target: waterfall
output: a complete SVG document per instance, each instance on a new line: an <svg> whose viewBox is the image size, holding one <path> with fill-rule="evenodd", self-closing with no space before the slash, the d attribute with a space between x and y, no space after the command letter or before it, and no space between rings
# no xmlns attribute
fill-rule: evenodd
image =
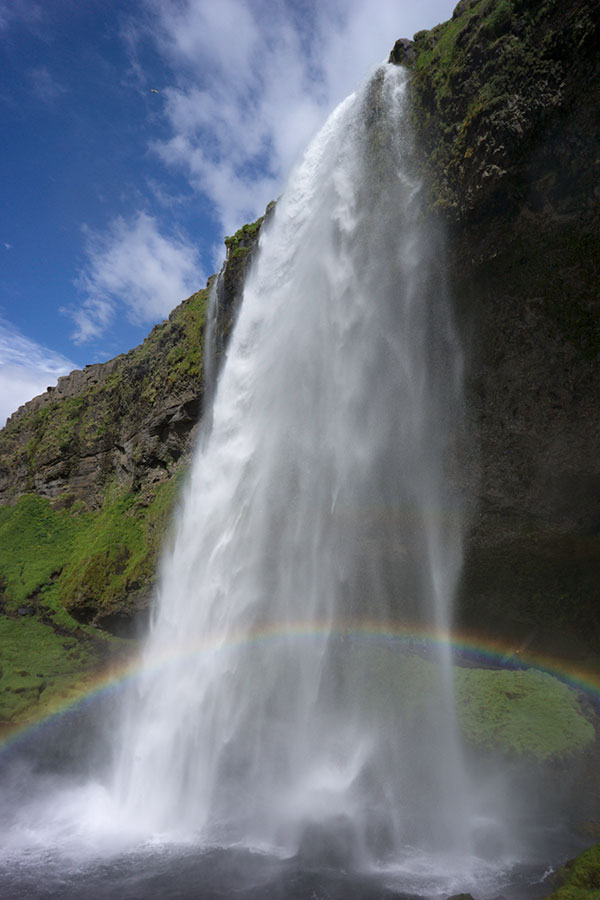
<svg viewBox="0 0 600 900"><path fill-rule="evenodd" d="M461 359L445 286L443 252L439 238L427 225L411 136L405 71L387 64L335 110L298 165L262 234L214 398L211 433L197 449L172 547L163 558L159 594L145 652L146 665L123 730L114 787L123 817L155 833L187 833L209 843L234 843L342 860L391 862L408 846L452 852L468 846L467 793L454 720L450 653L443 641L432 659L404 653L377 638L409 628L446 632L451 622L451 603L461 560L461 514L447 477L461 420Z"/></svg>

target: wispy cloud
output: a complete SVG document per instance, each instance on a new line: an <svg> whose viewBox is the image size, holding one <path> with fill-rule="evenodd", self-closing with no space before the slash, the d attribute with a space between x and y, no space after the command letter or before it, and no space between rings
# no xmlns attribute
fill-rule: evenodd
<svg viewBox="0 0 600 900"><path fill-rule="evenodd" d="M30 70L29 75L33 92L39 99L46 103L52 103L62 94L66 92L66 88L51 74L47 67L43 66Z"/></svg>
<svg viewBox="0 0 600 900"><path fill-rule="evenodd" d="M31 0L0 0L0 30L6 30L10 25L23 24L30 27L37 28L43 20L44 16L42 5Z"/></svg>
<svg viewBox="0 0 600 900"><path fill-rule="evenodd" d="M129 221L117 217L104 234L87 230L87 264L78 277L77 285L85 296L81 306L61 310L74 318L76 327L72 337L76 344L101 336L110 326L118 312L124 310L129 320L137 324L149 323L166 316L176 304L202 285L206 278L199 267L197 249L181 235L166 235L162 233L155 218L142 211Z"/></svg>
<svg viewBox="0 0 600 900"><path fill-rule="evenodd" d="M396 39L448 17L449 0L423 0L417 11L395 0L330 0L326 3L307 0L301 3L276 0L221 0L218 4L194 0L145 0L152 25L137 29L138 42L150 37L172 72L173 84L161 90L170 137L154 144L154 150L167 165L184 172L192 186L210 200L226 233L259 214L269 200L278 195L290 168L330 110L379 62L384 60ZM134 31L129 29L128 40L132 48Z"/></svg>
<svg viewBox="0 0 600 900"><path fill-rule="evenodd" d="M174 74L174 84L163 91L170 138L153 146L164 162L183 171L195 189L208 196L225 231L232 231L264 209L266 203L280 191L282 180L304 144L321 122L327 100L314 76L314 60L307 58L301 34L284 4L249 4L240 0L227 0L215 5L186 0L181 4L150 2L156 25L153 36L160 52Z"/></svg>
<svg viewBox="0 0 600 900"><path fill-rule="evenodd" d="M58 377L72 371L76 366L71 360L29 339L10 323L0 317L0 427L4 426L7 417L25 402L45 391L49 385L56 383Z"/></svg>

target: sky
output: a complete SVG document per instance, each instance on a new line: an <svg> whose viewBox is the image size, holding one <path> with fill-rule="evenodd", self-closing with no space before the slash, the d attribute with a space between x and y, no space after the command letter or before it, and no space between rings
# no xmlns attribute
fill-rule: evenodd
<svg viewBox="0 0 600 900"><path fill-rule="evenodd" d="M180 301L205 285L207 277L218 269L224 257L223 237L262 214L267 203L281 194L291 167L334 107L386 59L397 37L407 37L450 18L456 0L82 0L0 0L0 107L2 130L0 145L0 428L12 411L72 370L111 358L136 346Z"/></svg>

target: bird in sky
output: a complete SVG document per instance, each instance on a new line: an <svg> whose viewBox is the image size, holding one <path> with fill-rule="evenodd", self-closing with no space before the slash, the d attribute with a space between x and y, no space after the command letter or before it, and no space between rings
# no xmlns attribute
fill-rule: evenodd
<svg viewBox="0 0 600 900"><path fill-rule="evenodd" d="M159 92L158 90L154 89L150 89L150 92L153 93L158 94Z"/></svg>

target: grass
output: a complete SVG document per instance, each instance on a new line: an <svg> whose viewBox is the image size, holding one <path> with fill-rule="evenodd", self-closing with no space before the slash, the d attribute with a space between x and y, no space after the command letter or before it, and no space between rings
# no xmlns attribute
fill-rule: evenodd
<svg viewBox="0 0 600 900"><path fill-rule="evenodd" d="M511 671L458 668L456 672L456 690L459 721L464 738L473 746L503 751L507 753L532 757L539 761L561 758L581 751L594 741L595 734L594 725L584 715L574 690L549 674L533 669Z"/></svg>
<svg viewBox="0 0 600 900"><path fill-rule="evenodd" d="M75 686L98 665L99 657L93 643L84 641L75 634L61 634L36 617L14 617L0 616L0 722L18 722L43 716L44 710L51 708L69 695Z"/></svg>
<svg viewBox="0 0 600 900"><path fill-rule="evenodd" d="M123 492L115 488L109 492L103 505L99 510L83 515L81 526L74 537L69 557L59 580L59 591L62 604L67 610L98 610L103 614L127 611L127 598L141 591L148 591L153 583L158 555L164 538L181 477L181 473L154 487L145 494Z"/></svg>
<svg viewBox="0 0 600 900"><path fill-rule="evenodd" d="M69 557L73 541L82 522L77 513L64 510L53 510L48 500L35 494L23 496L15 506L0 508L0 576L3 584L4 602L12 609L23 603L38 589L49 582L52 576L63 568Z"/></svg>
<svg viewBox="0 0 600 900"><path fill-rule="evenodd" d="M466 744L476 749L498 752L540 763L561 760L586 750L595 741L595 727L580 703L575 690L549 674L535 669L511 670L456 667L454 671L457 715L460 730ZM384 647L356 647L342 670L348 702L363 698L366 717L373 710L382 708L409 725L422 715L435 716L446 702L437 664L427 658Z"/></svg>
<svg viewBox="0 0 600 900"><path fill-rule="evenodd" d="M233 252L234 257L246 255L240 252L248 250L256 237L262 225L265 218L274 206L273 201L267 205L265 214L252 223L246 224L233 235L225 237L224 242L228 250Z"/></svg>
<svg viewBox="0 0 600 900"><path fill-rule="evenodd" d="M600 900L600 843L585 851L561 868L556 878L561 884L550 896L547 900Z"/></svg>
<svg viewBox="0 0 600 900"><path fill-rule="evenodd" d="M140 592L149 592L154 578L158 554L165 536L182 474L142 492L128 493L113 486L99 510L89 510L77 503L68 508L54 509L48 499L34 494L24 496L12 507L0 507L0 722L19 722L38 717L42 710L72 691L122 643L101 629L84 623L94 612L104 617L125 612L134 607Z"/></svg>

